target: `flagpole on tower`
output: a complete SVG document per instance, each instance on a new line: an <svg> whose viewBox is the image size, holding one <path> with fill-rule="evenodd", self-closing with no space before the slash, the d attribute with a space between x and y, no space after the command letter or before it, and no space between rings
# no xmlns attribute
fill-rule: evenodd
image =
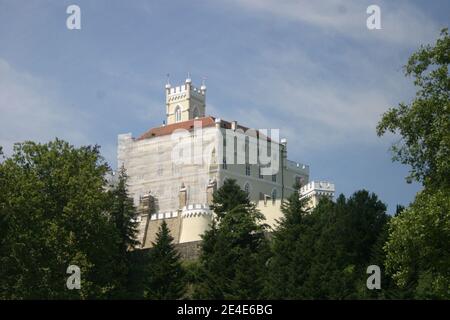
<svg viewBox="0 0 450 320"><path fill-rule="evenodd" d="M166 83L166 89L169 89L171 87L170 82L170 75L168 72L166 75L167 80Z"/></svg>
<svg viewBox="0 0 450 320"><path fill-rule="evenodd" d="M206 91L206 86L205 82L206 80L206 76L203 76L202 79L202 84L200 89L203 91Z"/></svg>

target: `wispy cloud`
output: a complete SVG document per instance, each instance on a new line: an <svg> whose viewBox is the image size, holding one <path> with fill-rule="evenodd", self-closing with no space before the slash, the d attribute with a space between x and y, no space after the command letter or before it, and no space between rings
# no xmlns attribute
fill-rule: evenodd
<svg viewBox="0 0 450 320"><path fill-rule="evenodd" d="M298 140L297 149L312 151L338 145L348 145L354 143L379 143L375 133L375 127L382 113L412 92L408 80L404 79L400 68L403 61L398 63L398 68L393 70L382 60L390 57L383 58L378 62L370 52L343 48L341 54L326 61L312 52L305 50L298 45L274 48L264 48L254 60L252 66L246 66L249 72L234 79L233 85L225 86L228 96L239 96L242 105L235 106L230 110L214 100L215 109L225 116L231 116L257 128L280 128L282 136L287 136L292 141Z"/></svg>
<svg viewBox="0 0 450 320"><path fill-rule="evenodd" d="M27 140L41 141L43 142L58 137L68 139L73 143L85 143L89 141L87 135L87 115L83 112L78 111L60 96L57 92L56 85L49 81L23 71L17 70L4 59L0 59L0 144L5 148L6 152L10 152L13 144Z"/></svg>
<svg viewBox="0 0 450 320"><path fill-rule="evenodd" d="M375 37L381 40L398 44L414 45L427 41L436 34L439 27L435 22L418 8L406 1L371 1L343 0L321 1L295 0L229 0L228 2L239 7L255 12L260 12L280 18L301 22L319 28L328 33L336 33L346 36L359 39L371 39ZM375 32L369 32L366 27L366 20L368 16L366 9L370 4L375 4L381 7L382 29Z"/></svg>

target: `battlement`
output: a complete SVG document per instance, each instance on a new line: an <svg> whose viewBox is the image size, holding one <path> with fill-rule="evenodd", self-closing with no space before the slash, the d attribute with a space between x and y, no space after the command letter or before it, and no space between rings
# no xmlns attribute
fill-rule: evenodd
<svg viewBox="0 0 450 320"><path fill-rule="evenodd" d="M167 96L169 96L182 93L187 93L189 90L191 93L193 92L204 96L206 92L206 90L201 88L198 88L192 85L186 84L183 85L174 87L168 87L166 92Z"/></svg>
<svg viewBox="0 0 450 320"><path fill-rule="evenodd" d="M326 181L311 181L304 186L300 188L299 192L300 194L300 198L305 197L311 194L317 195L321 195L334 196L335 189L335 185L333 183Z"/></svg>
<svg viewBox="0 0 450 320"><path fill-rule="evenodd" d="M182 212L181 216L184 218L196 217L199 216L208 215L212 215L212 211L207 204L191 204L182 208Z"/></svg>
<svg viewBox="0 0 450 320"><path fill-rule="evenodd" d="M307 165L293 161L289 160L286 160L286 164L287 168L297 170L303 170L301 171L309 172L309 165Z"/></svg>
<svg viewBox="0 0 450 320"><path fill-rule="evenodd" d="M178 212L176 211L170 211L168 212L163 212L151 214L150 220L158 220L174 218L178 217Z"/></svg>
<svg viewBox="0 0 450 320"><path fill-rule="evenodd" d="M206 100L206 85L203 83L200 88L193 86L190 78L188 77L183 85L172 87L170 83L167 83L165 87L166 97L166 108L167 124L185 121L205 116Z"/></svg>

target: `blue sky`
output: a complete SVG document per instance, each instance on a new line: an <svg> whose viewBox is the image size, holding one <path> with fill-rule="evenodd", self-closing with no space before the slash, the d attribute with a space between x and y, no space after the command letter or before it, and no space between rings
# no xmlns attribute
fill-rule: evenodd
<svg viewBox="0 0 450 320"><path fill-rule="evenodd" d="M382 113L399 102L410 101L415 94L411 79L404 78L401 68L409 56L420 44L433 43L442 27L448 27L450 19L450 3L446 1L300 1L288 0L168 1L60 0L48 1L0 0L0 144L9 152L13 143L25 140L47 141L57 136L76 144L100 144L104 155L111 165L116 167L117 134L131 132L136 136L151 127L160 125L165 118L164 93L165 75L170 72L172 84L182 83L189 71L195 85L199 85L203 76L207 78L207 113L228 120L235 120L252 128L280 128L282 137L288 138L288 158L311 165L311 178L336 182L337 192L349 195L358 189L365 188L378 194L392 213L397 203L408 204L421 187L404 183L408 168L392 161L387 148L398 136L376 137L375 126ZM66 7L75 3L81 7L81 30L67 30L66 25ZM381 7L381 30L368 30L366 26L366 7L375 3Z"/></svg>

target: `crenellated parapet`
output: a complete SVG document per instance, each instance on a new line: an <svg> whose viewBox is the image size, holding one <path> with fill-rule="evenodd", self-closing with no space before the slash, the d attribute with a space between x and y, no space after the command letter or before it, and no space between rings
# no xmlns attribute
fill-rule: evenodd
<svg viewBox="0 0 450 320"><path fill-rule="evenodd" d="M206 100L206 87L204 84L199 88L193 85L191 79L187 78L184 84L173 87L168 82L166 85L166 106L167 124L170 124L194 119L200 117L205 117Z"/></svg>
<svg viewBox="0 0 450 320"><path fill-rule="evenodd" d="M299 189L299 195L300 199L308 199L306 206L309 209L316 207L319 202L321 198L326 197L333 199L335 192L335 186L333 183L326 181L311 181Z"/></svg>
<svg viewBox="0 0 450 320"><path fill-rule="evenodd" d="M208 215L212 215L212 211L207 204L190 204L190 205L183 207L182 210L181 217L183 218L187 218L198 217Z"/></svg>

